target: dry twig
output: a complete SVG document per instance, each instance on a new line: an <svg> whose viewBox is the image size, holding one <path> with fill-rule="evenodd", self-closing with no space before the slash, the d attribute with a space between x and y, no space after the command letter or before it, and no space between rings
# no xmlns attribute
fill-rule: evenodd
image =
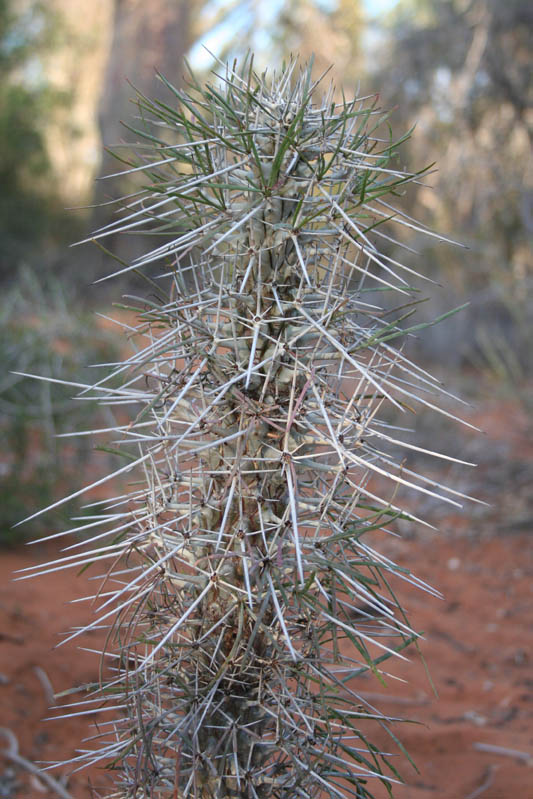
<svg viewBox="0 0 533 799"><path fill-rule="evenodd" d="M31 774L37 777L59 796L63 799L74 799L74 797L55 779L49 774L43 771L30 761L19 754L19 749L18 740L15 734L9 728L1 727L0 732L8 741L8 748L1 751L2 755Z"/></svg>
<svg viewBox="0 0 533 799"><path fill-rule="evenodd" d="M481 784L464 798L467 799L475 799L479 796L492 785L494 779L494 775L498 768L497 765L490 764L486 770L483 775Z"/></svg>

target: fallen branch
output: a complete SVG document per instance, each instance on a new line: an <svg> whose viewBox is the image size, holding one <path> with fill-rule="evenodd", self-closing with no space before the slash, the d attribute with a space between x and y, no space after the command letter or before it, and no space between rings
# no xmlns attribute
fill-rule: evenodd
<svg viewBox="0 0 533 799"><path fill-rule="evenodd" d="M474 745L474 749L481 752L485 752L498 755L512 757L528 762L533 761L533 758L531 754L517 750L507 748L481 742L476 742Z"/></svg>
<svg viewBox="0 0 533 799"><path fill-rule="evenodd" d="M43 689L48 706L53 705L55 701L55 697L53 688L50 680L48 676L42 667L38 666L34 666L34 672L39 680Z"/></svg>
<svg viewBox="0 0 533 799"><path fill-rule="evenodd" d="M4 727L0 727L0 734L7 738L9 744L7 749L2 750L2 753L7 759L23 768L30 773L36 776L63 799L74 799L72 795L56 780L50 775L42 771L34 764L19 754L19 749L18 740L15 734L9 729Z"/></svg>
<svg viewBox="0 0 533 799"><path fill-rule="evenodd" d="M475 799L479 796L492 785L494 779L494 775L498 768L498 765L490 764L487 769L484 773L482 783L475 789L464 798L467 799Z"/></svg>

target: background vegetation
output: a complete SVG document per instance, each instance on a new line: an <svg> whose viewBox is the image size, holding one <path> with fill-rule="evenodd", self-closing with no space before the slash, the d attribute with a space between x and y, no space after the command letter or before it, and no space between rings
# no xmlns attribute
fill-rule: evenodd
<svg viewBox="0 0 533 799"><path fill-rule="evenodd" d="M529 244L533 227L533 175L530 156L533 130L530 42L533 8L528 0L401 0L366 4L363 0L0 0L0 280L3 288L0 311L5 331L2 347L1 429L8 435L1 459L4 502L3 532L15 520L15 506L24 504L40 505L42 492L72 472L51 444L57 421L65 420L64 404L72 392L64 386L50 393L6 374L18 364L19 370L59 374L74 382L87 363L105 359L97 356L102 347L119 346L93 338L95 326L87 315L90 305L103 309L119 296L116 284L103 283L86 291L92 280L102 274L104 255L90 245L69 251L69 243L112 219L114 206L108 202L129 189L119 178L94 179L116 171L121 165L107 153L102 157L102 144L118 152L130 135L121 123L138 124L129 79L141 92L156 98L164 90L156 75L155 67L178 82L187 55L199 72L208 72L213 60L203 46L224 58L239 56L249 44L255 51L258 65L279 61L296 50L305 58L314 52L317 73L333 62L335 84L350 93L360 84L362 91L381 90L383 108L398 107L391 120L396 133L418 124L405 148L405 164L436 163L438 171L402 202L414 216L444 233L451 234L469 247L467 251L419 241L413 230L413 264L422 265L443 286L424 313L427 319L469 300L469 312L428 330L419 344L422 357L445 379L450 369L464 381L463 392L474 399L490 392L517 395L523 403L530 367L532 256ZM141 236L110 243L120 257L131 258L145 245ZM89 414L87 403L76 406L76 414ZM52 399L60 419L52 419ZM81 210L66 211L67 206L87 206Z"/></svg>

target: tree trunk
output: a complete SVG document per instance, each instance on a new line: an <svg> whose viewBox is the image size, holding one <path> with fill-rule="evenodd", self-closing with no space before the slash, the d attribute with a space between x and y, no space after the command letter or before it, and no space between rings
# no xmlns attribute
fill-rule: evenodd
<svg viewBox="0 0 533 799"><path fill-rule="evenodd" d="M120 143L135 141L135 135L126 129L123 123L135 126L138 113L134 102L136 89L153 99L169 100L169 92L158 78L156 71L162 72L174 85L180 85L183 69L183 58L190 44L189 0L119 0L115 0L112 43L100 101L99 122L103 147L121 152ZM95 203L100 204L124 195L131 190L128 178L119 177L98 181L95 191ZM141 253L141 236L122 237L118 242L108 240L107 246L121 258L129 261ZM105 205L96 208L93 215L92 230L109 223L115 210L115 205ZM122 165L108 152L103 153L100 177L120 171ZM100 272L100 264L96 264L96 271Z"/></svg>

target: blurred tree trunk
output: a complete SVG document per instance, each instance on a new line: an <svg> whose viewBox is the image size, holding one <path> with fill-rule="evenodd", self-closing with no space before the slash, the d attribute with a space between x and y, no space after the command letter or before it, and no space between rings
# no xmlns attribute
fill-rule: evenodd
<svg viewBox="0 0 533 799"><path fill-rule="evenodd" d="M332 66L330 77L337 86L337 96L340 100L342 87L348 88L348 95L354 92L363 74L363 54L361 39L364 28L364 15L361 0L339 0L335 3L326 3L315 0L285 0L281 7L273 37L285 58L292 53L297 54L303 62L308 62L312 55L314 62L314 73L316 78Z"/></svg>
<svg viewBox="0 0 533 799"><path fill-rule="evenodd" d="M99 110L99 121L102 145L112 149L122 142L132 141L135 136L127 131L122 123L135 124L136 108L133 101L136 89L153 99L169 100L169 92L157 77L156 70L160 71L175 85L179 85L183 71L183 58L190 45L190 0L114 0L113 30L110 54L104 80ZM128 191L127 179L119 178L98 181L95 191L95 203L100 204L121 196ZM141 252L140 237L122 237L116 241L105 240L106 246L125 260L130 260ZM94 209L92 230L108 222L115 206L106 205ZM100 176L120 171L121 165L110 153L103 152Z"/></svg>

